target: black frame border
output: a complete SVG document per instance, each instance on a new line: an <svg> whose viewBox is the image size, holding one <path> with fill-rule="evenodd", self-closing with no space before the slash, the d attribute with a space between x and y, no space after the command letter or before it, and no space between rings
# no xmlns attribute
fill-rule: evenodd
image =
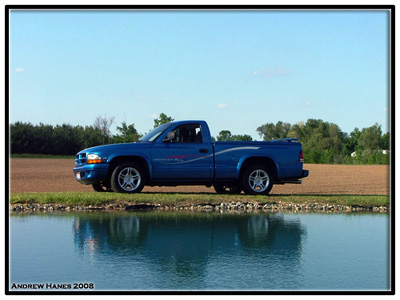
<svg viewBox="0 0 400 300"><path fill-rule="evenodd" d="M5 295L12 295L395 295L395 32L395 5L5 5L5 154L5 177L6 181L5 190L5 238ZM258 10L297 10L301 11L314 10L326 11L335 10L386 10L390 13L389 30L389 68L390 72L389 81L389 102L390 108L389 113L391 153L390 162L390 237L390 290L386 291L274 291L220 291L216 290L194 291L89 291L72 292L66 291L10 291L9 264L10 259L9 244L9 210L8 212L10 159L9 106L9 24L10 10L123 10L174 11L178 10L183 11L237 11L242 10L247 11Z"/></svg>

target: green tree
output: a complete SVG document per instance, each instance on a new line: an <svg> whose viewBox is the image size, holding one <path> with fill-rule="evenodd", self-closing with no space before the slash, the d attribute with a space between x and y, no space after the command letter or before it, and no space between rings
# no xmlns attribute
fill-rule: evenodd
<svg viewBox="0 0 400 300"><path fill-rule="evenodd" d="M137 131L134 123L127 125L125 121L123 122L122 122L121 126L117 126L117 131L120 133L115 136L114 137L114 142L119 143L135 142L138 141L141 136Z"/></svg>
<svg viewBox="0 0 400 300"><path fill-rule="evenodd" d="M382 144L381 141L382 133L381 126L376 123L372 126L367 128L362 129L362 130L358 138L357 145L358 150L362 151L369 150L374 150L383 149L381 148Z"/></svg>
<svg viewBox="0 0 400 300"><path fill-rule="evenodd" d="M230 141L251 141L253 140L251 136L246 134L242 135L232 135Z"/></svg>
<svg viewBox="0 0 400 300"><path fill-rule="evenodd" d="M17 122L10 125L10 149L11 153L19 153L17 154L26 153L31 153L30 146L35 138L34 133L34 126L30 123Z"/></svg>
<svg viewBox="0 0 400 300"><path fill-rule="evenodd" d="M223 130L221 131L220 131L216 139L218 141L230 141L230 140L232 136L231 132L228 130Z"/></svg>
<svg viewBox="0 0 400 300"><path fill-rule="evenodd" d="M290 123L284 123L280 121L275 124L271 123L267 123L258 127L256 130L260 136L264 141L274 140L288 137L288 134L291 127Z"/></svg>
<svg viewBox="0 0 400 300"><path fill-rule="evenodd" d="M287 135L288 138L297 138L300 140L302 140L304 136L304 128L305 126L303 122L299 122L299 123L292 125Z"/></svg>
<svg viewBox="0 0 400 300"><path fill-rule="evenodd" d="M35 138L34 140L33 140L31 145L32 151L31 153L42 154L51 154L53 145L52 142L52 138L53 126L40 123L40 124L35 126L34 128L35 134L34 132Z"/></svg>
<svg viewBox="0 0 400 300"><path fill-rule="evenodd" d="M372 126L362 129L361 131L356 128L350 135L350 142L354 149L356 155L353 159L354 163L367 164L388 164L390 159L389 154L382 153L382 150L390 150L390 137L389 133L382 134L381 126L376 123Z"/></svg>
<svg viewBox="0 0 400 300"><path fill-rule="evenodd" d="M82 149L91 147L103 144L103 140L104 140L102 133L100 129L93 126L86 126L84 129L84 137L82 141Z"/></svg>
<svg viewBox="0 0 400 300"><path fill-rule="evenodd" d="M82 149L83 132L83 128L79 126L73 126L69 124L61 124L63 125L58 125L53 129L52 140L52 154L59 155L74 155Z"/></svg>
<svg viewBox="0 0 400 300"><path fill-rule="evenodd" d="M217 137L217 141L252 141L252 137L251 136L246 134L242 135L232 135L230 131L228 130L222 130Z"/></svg>
<svg viewBox="0 0 400 300"><path fill-rule="evenodd" d="M381 142L381 149L384 150L389 150L390 148L390 134L388 133L386 133L382 135Z"/></svg>
<svg viewBox="0 0 400 300"><path fill-rule="evenodd" d="M306 163L337 163L343 161L343 151L347 136L340 129L337 124L330 123L315 119L310 119L304 124L294 125L289 131L288 136L297 137L303 145L303 149Z"/></svg>
<svg viewBox="0 0 400 300"><path fill-rule="evenodd" d="M344 152L349 155L357 150L357 146L359 138L361 133L359 129L357 128L356 128L350 133L349 137L346 140L344 147Z"/></svg>
<svg viewBox="0 0 400 300"><path fill-rule="evenodd" d="M171 117L170 117L163 113L161 113L159 117L160 118L154 119L154 128L155 128L163 124L168 123L173 121L175 120Z"/></svg>

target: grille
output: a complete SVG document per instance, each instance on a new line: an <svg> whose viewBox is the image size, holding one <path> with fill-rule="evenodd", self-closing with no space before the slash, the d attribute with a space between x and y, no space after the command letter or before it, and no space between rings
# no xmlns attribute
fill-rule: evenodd
<svg viewBox="0 0 400 300"><path fill-rule="evenodd" d="M86 153L80 153L76 155L75 162L77 166L82 165L86 163Z"/></svg>

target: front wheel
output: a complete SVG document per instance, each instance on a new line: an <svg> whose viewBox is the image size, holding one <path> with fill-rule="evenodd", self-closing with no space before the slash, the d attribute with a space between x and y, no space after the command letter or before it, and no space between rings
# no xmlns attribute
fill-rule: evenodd
<svg viewBox="0 0 400 300"><path fill-rule="evenodd" d="M117 166L114 170L111 177L111 186L114 191L121 193L136 193L140 192L143 188L145 183L145 179L143 170L135 163L124 163Z"/></svg>
<svg viewBox="0 0 400 300"><path fill-rule="evenodd" d="M273 186L273 178L272 173L269 169L262 165L256 165L250 167L246 170L242 179L242 187L246 194L255 195L267 195L271 190Z"/></svg>

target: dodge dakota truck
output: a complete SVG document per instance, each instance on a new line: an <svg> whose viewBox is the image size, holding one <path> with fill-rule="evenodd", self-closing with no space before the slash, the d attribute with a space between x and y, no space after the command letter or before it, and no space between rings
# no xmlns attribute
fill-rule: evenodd
<svg viewBox="0 0 400 300"><path fill-rule="evenodd" d="M75 160L74 175L77 181L85 185L92 184L94 191L112 191L122 193L133 193L140 192L145 185L152 186L203 185L209 187L213 186L217 193L239 193L243 191L247 194L256 195L265 195L270 192L274 184L301 183L303 178L308 176L308 170L303 170L304 157L301 144L296 139L288 138L265 142L213 142L208 125L205 121L176 121L159 126L141 138L138 142L97 146L80 151L76 156Z"/></svg>

